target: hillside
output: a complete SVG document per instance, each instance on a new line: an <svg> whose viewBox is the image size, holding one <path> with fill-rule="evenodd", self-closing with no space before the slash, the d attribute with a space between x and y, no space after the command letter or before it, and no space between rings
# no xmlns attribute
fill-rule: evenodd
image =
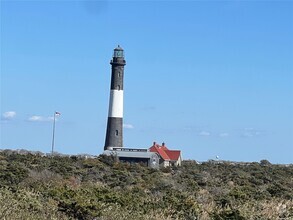
<svg viewBox="0 0 293 220"><path fill-rule="evenodd" d="M128 164L116 162L115 158L103 156L87 159L74 156L68 157L54 156L53 158L31 154L23 155L10 151L1 151L0 156L0 219L110 219L261 219L293 219L293 166L273 165L264 160L259 163L233 164L227 162L217 163L212 161L198 164L194 161L184 161L183 166L179 168L155 170L136 164Z"/></svg>

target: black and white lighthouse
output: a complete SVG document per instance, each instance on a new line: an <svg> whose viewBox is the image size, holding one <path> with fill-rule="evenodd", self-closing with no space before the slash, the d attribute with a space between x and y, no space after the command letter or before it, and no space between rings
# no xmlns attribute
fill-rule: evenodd
<svg viewBox="0 0 293 220"><path fill-rule="evenodd" d="M113 57L110 63L112 65L110 94L109 107L107 126L106 136L104 150L109 149L113 147L123 147L123 88L124 68L125 64L126 66L126 62L124 59L124 51L118 44L118 47L114 49Z"/></svg>

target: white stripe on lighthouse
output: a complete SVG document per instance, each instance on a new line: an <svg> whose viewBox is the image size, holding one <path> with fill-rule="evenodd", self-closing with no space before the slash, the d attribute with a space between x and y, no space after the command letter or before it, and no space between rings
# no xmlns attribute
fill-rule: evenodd
<svg viewBox="0 0 293 220"><path fill-rule="evenodd" d="M123 118L123 90L111 90L110 94L110 98L109 107L108 117L114 117Z"/></svg>

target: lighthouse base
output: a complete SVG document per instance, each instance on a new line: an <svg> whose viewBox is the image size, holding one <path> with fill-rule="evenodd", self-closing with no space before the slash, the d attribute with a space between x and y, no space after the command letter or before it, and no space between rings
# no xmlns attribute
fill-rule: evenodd
<svg viewBox="0 0 293 220"><path fill-rule="evenodd" d="M109 117L108 116L107 128L105 144L104 150L106 150L110 147L123 147L123 118Z"/></svg>

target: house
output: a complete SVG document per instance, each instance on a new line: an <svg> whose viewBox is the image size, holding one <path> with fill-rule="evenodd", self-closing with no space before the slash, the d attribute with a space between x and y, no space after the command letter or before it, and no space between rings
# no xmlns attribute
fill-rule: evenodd
<svg viewBox="0 0 293 220"><path fill-rule="evenodd" d="M126 148L116 147L112 147L105 150L103 154L116 157L119 161L131 163L140 163L144 164L149 167L154 168L159 168L159 160L160 158L158 154L154 152L152 152L148 149L136 148Z"/></svg>
<svg viewBox="0 0 293 220"><path fill-rule="evenodd" d="M166 143L162 143L162 145L160 145L155 142L154 141L153 146L150 147L149 150L151 152L157 153L160 157L159 164L164 167L173 166L181 166L182 159L180 150L169 150L165 144Z"/></svg>

